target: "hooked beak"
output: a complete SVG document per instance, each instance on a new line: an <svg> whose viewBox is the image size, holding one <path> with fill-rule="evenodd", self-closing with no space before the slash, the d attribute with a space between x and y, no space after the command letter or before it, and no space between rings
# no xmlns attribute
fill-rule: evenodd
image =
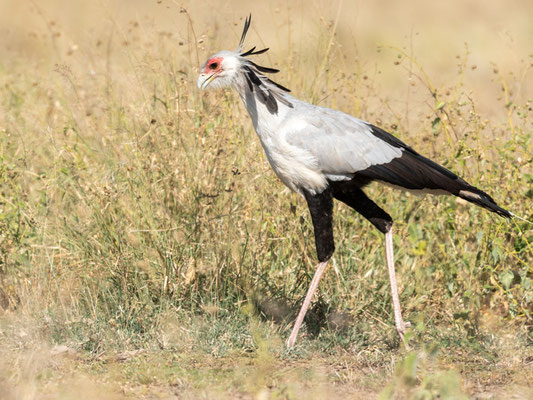
<svg viewBox="0 0 533 400"><path fill-rule="evenodd" d="M198 78L197 83L199 89L205 90L210 83L221 73L221 71L217 71L210 75L205 74L201 73Z"/></svg>

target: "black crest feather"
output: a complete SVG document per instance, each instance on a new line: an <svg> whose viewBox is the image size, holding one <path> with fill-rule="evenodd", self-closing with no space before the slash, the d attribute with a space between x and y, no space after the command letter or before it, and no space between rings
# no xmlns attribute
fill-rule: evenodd
<svg viewBox="0 0 533 400"><path fill-rule="evenodd" d="M246 60L243 67L246 82L250 91L255 94L256 99L267 107L268 111L272 114L277 114L278 110L278 102L282 103L292 108L293 104L284 96L282 92L275 90L278 89L287 93L291 91L260 73L276 73L280 71L274 68L266 67L257 64L250 60ZM246 19L237 51L241 52L245 38L251 22L251 15ZM244 57L263 54L269 50L269 48L265 48L257 51L255 46L239 55Z"/></svg>
<svg viewBox="0 0 533 400"><path fill-rule="evenodd" d="M280 71L277 69L271 68L257 65L257 64L251 61L248 61L248 62L261 72L268 73L277 73Z"/></svg>
<svg viewBox="0 0 533 400"><path fill-rule="evenodd" d="M268 51L269 49L270 48L266 48L256 51L254 51L256 47L255 46L246 52L239 54L244 57L254 55L259 55L264 53Z"/></svg>
<svg viewBox="0 0 533 400"><path fill-rule="evenodd" d="M246 18L245 23L241 37L238 48L239 51L241 51L243 46L246 35L250 26L251 20L251 14Z"/></svg>

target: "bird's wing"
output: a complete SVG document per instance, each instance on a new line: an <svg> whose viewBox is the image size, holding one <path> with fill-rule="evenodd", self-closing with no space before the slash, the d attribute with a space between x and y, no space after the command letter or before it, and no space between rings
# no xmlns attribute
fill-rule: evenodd
<svg viewBox="0 0 533 400"><path fill-rule="evenodd" d="M288 123L284 133L287 144L309 151L316 159L318 168L331 180L344 180L349 179L356 173L375 165L385 164L396 158L401 157L404 150L408 146L393 136L380 138L379 132L375 132L372 126L363 121L336 110L313 106L308 112L302 112L296 123Z"/></svg>
<svg viewBox="0 0 533 400"><path fill-rule="evenodd" d="M284 132L286 143L311 153L315 159L316 166L331 181L349 180L356 176L362 184L376 180L409 190L427 190L439 193L447 193L455 195L506 217L510 217L510 213L497 205L489 195L466 182L448 169L421 155L394 136L377 127L338 111L320 107L303 108L310 112L301 113L296 124L288 123L288 129Z"/></svg>

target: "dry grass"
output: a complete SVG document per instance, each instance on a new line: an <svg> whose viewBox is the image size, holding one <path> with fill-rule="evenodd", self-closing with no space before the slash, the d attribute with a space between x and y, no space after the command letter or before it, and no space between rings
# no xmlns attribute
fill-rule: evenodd
<svg viewBox="0 0 533 400"><path fill-rule="evenodd" d="M0 388L7 398L100 398L146 397L209 398L313 398L333 397L432 398L531 396L533 235L530 224L509 222L450 198L418 198L375 186L369 192L395 218L397 258L403 304L414 327L410 337L413 353L400 348L394 333L381 236L348 209L337 205L335 272L329 271L296 352L287 353L283 346L292 315L307 287L315 258L311 224L303 201L283 188L269 168L242 104L234 93L199 93L195 86L198 65L215 50L236 47L244 15L254 14L248 44L272 47L263 62L282 69L278 79L300 98L346 111L380 125L490 193L505 207L532 220L532 44L531 3L483 4L471 1L436 4L418 1L407 4L383 2L229 3L123 2L8 2L0 4L0 323Z"/></svg>

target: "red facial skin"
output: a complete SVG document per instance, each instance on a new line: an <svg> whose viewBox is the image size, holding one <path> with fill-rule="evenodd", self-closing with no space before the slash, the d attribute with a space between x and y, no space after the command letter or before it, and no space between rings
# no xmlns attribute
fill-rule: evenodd
<svg viewBox="0 0 533 400"><path fill-rule="evenodd" d="M206 62L203 72L204 74L209 75L213 74L215 72L220 71L221 67L221 62L223 61L223 57L213 57ZM216 67L210 67L214 64L216 64Z"/></svg>

